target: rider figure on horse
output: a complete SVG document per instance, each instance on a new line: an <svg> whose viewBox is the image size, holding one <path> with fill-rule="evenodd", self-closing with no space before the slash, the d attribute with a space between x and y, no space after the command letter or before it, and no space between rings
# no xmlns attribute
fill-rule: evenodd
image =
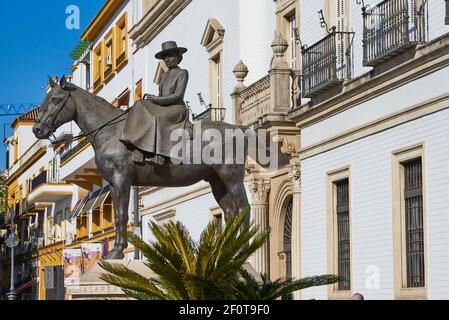
<svg viewBox="0 0 449 320"><path fill-rule="evenodd" d="M162 50L155 55L156 58L163 60L168 68L168 71L162 74L159 86L159 96L145 94L143 101L137 101L130 111L123 130L120 140L127 145L137 149L143 154L142 163L147 162L154 165L165 165L169 163L171 154L170 151L175 142L170 141L170 135L173 130L180 129L184 129L185 125L188 120L188 114L184 98L189 76L188 71L177 67L182 60L183 54L188 51L186 48L178 47L175 41L167 41L162 44Z"/></svg>

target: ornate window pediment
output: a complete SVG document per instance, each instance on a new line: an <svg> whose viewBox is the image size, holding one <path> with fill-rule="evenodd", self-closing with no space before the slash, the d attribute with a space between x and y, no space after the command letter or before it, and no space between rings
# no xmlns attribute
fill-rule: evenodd
<svg viewBox="0 0 449 320"><path fill-rule="evenodd" d="M209 19L202 37L201 43L206 49L209 52L213 51L216 47L222 44L224 37L225 33L225 29L223 27L217 19L213 18Z"/></svg>

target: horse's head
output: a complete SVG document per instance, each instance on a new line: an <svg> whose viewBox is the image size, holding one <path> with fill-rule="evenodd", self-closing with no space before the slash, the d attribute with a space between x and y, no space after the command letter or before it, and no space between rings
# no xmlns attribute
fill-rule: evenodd
<svg viewBox="0 0 449 320"><path fill-rule="evenodd" d="M70 93L77 89L63 77L60 82L60 84L56 83L53 79L49 78L49 84L51 89L45 98L43 103L40 107L40 113L38 121L33 127L33 132L37 139L47 139L62 125L75 119L76 111L76 106Z"/></svg>

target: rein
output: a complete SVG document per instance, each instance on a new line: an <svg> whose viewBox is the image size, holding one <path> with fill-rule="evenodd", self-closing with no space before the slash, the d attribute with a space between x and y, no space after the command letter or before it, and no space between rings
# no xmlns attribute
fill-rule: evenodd
<svg viewBox="0 0 449 320"><path fill-rule="evenodd" d="M71 96L71 95L70 91L64 101L54 114L49 119L48 123L43 123L49 127L52 135L55 139L54 141L50 141L52 145L59 143L66 142L72 142L91 135L99 131L105 127L109 125L116 120L127 114L132 109L130 108L126 110L118 116L102 125L96 129L95 129L88 133L84 134L84 133L76 136L69 139L62 139L61 141L57 141L57 139L54 133L56 130L54 123L55 123L57 117L62 110L66 105L68 101L68 100Z"/></svg>

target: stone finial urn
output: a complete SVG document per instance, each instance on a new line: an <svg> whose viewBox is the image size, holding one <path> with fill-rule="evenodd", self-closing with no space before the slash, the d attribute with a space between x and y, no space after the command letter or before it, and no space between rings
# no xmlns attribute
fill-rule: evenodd
<svg viewBox="0 0 449 320"><path fill-rule="evenodd" d="M288 43L279 32L278 33L276 30L274 39L271 46L274 54L275 56L273 60L272 67L272 68L288 66L284 58L285 52L287 51L288 47Z"/></svg>
<svg viewBox="0 0 449 320"><path fill-rule="evenodd" d="M249 72L248 67L240 60L239 62L234 68L233 72L238 82L236 88L243 88L245 87L243 83L244 79L245 79Z"/></svg>

